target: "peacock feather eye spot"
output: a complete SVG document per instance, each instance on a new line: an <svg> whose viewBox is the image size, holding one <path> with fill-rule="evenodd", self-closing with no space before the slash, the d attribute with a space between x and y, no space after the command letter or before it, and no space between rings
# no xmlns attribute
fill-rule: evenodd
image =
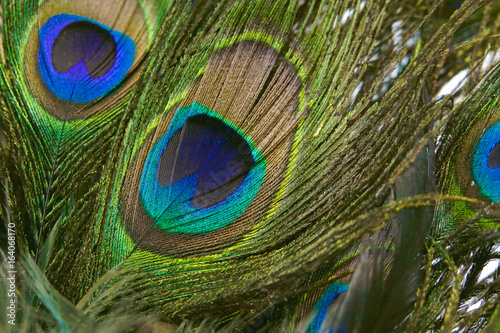
<svg viewBox="0 0 500 333"><path fill-rule="evenodd" d="M75 15L59 14L51 17L39 30L40 49L38 55L38 67L43 80L52 93L62 100L80 103L88 103L107 94L121 82L132 65L135 57L135 43L130 37L88 18Z"/></svg>
<svg viewBox="0 0 500 333"><path fill-rule="evenodd" d="M296 157L292 155L299 122L300 95L304 88L295 66L282 57L275 48L263 42L244 41L217 50L210 58L201 76L195 79L183 98L155 118L145 130L149 134L141 137L130 153L118 194L119 228L134 247L146 252L175 257L188 257L220 253L223 248L233 254L248 250L245 245L248 238L263 233L277 214L276 205L287 191L288 177L296 162ZM283 84L275 84L278 78L285 80ZM232 80L240 88L234 89Z"/></svg>
<svg viewBox="0 0 500 333"><path fill-rule="evenodd" d="M203 234L228 226L244 212L259 190L264 179L266 164L260 153L245 136L229 123L212 111L194 102L191 106L180 109L174 117L167 132L160 138L148 154L143 169L139 193L144 210L153 222L155 228L168 233Z"/></svg>
<svg viewBox="0 0 500 333"><path fill-rule="evenodd" d="M475 182L479 188L482 195L483 195L492 201L500 201L500 122L497 122L487 129L480 138L475 149L472 160L472 171Z"/></svg>

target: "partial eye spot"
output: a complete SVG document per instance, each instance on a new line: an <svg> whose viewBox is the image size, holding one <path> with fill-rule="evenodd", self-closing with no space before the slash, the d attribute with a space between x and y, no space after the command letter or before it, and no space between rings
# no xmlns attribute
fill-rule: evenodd
<svg viewBox="0 0 500 333"><path fill-rule="evenodd" d="M47 87L59 98L66 101L81 103L88 103L107 94L121 82L132 65L135 55L135 43L130 37L90 19L75 15L59 14L51 17L39 30L40 49L38 56L38 65L40 73Z"/></svg>
<svg viewBox="0 0 500 333"><path fill-rule="evenodd" d="M492 201L500 201L500 122L497 122L487 129L481 137L478 142L472 158L472 170L475 182L479 188L482 195L483 195Z"/></svg>

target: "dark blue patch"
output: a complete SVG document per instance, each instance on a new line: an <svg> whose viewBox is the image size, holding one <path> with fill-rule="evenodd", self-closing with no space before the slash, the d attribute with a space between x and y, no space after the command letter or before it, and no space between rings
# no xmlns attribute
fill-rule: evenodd
<svg viewBox="0 0 500 333"><path fill-rule="evenodd" d="M157 178L161 186L168 186L176 183L187 176L196 175L196 183L195 192L191 202L194 207L203 208L215 205L223 201L233 193L243 182L251 168L255 165L250 147L246 141L234 130L219 119L204 114L200 114L188 118L182 129L178 131L167 144L159 162Z"/></svg>
<svg viewBox="0 0 500 333"><path fill-rule="evenodd" d="M40 48L38 58L39 70L44 81L52 92L61 99L79 103L87 103L105 95L119 84L133 63L135 55L135 43L131 38L120 32L111 29L93 20L76 15L60 14L51 17L39 30Z"/></svg>

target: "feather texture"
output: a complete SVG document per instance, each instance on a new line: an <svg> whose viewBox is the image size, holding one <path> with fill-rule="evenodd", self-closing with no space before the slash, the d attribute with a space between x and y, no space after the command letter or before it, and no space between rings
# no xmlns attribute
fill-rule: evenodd
<svg viewBox="0 0 500 333"><path fill-rule="evenodd" d="M498 274L487 281L479 277L483 267L498 256L498 167L497 66L487 72L486 56L498 47L498 4L486 1L431 1L415 6L404 1L266 0L178 1L141 0L99 1L28 1L2 3L1 112L0 116L2 223L6 234L15 229L17 323L29 331L153 331L157 330L284 331L438 331L494 329L497 324ZM467 82L453 96L437 96L447 79L467 69ZM469 304L480 299L483 306L468 312ZM13 253L7 245L2 251L7 260ZM13 327L1 322L6 331Z"/></svg>

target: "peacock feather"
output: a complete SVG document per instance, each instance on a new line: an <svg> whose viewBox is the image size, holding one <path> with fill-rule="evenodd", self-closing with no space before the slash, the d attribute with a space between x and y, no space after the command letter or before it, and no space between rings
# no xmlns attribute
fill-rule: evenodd
<svg viewBox="0 0 500 333"><path fill-rule="evenodd" d="M500 121L497 89L500 82L500 67L494 63L499 46L500 6L494 1L312 0L232 0L206 1L130 0L108 1L25 0L2 1L0 85L0 159L3 278L1 304L7 315L0 322L5 332L133 332L240 332L361 332L496 331L500 318L498 307L498 264L493 274L485 275L484 268L498 262L500 179ZM451 93L439 93L451 78L462 76L464 82Z"/></svg>

